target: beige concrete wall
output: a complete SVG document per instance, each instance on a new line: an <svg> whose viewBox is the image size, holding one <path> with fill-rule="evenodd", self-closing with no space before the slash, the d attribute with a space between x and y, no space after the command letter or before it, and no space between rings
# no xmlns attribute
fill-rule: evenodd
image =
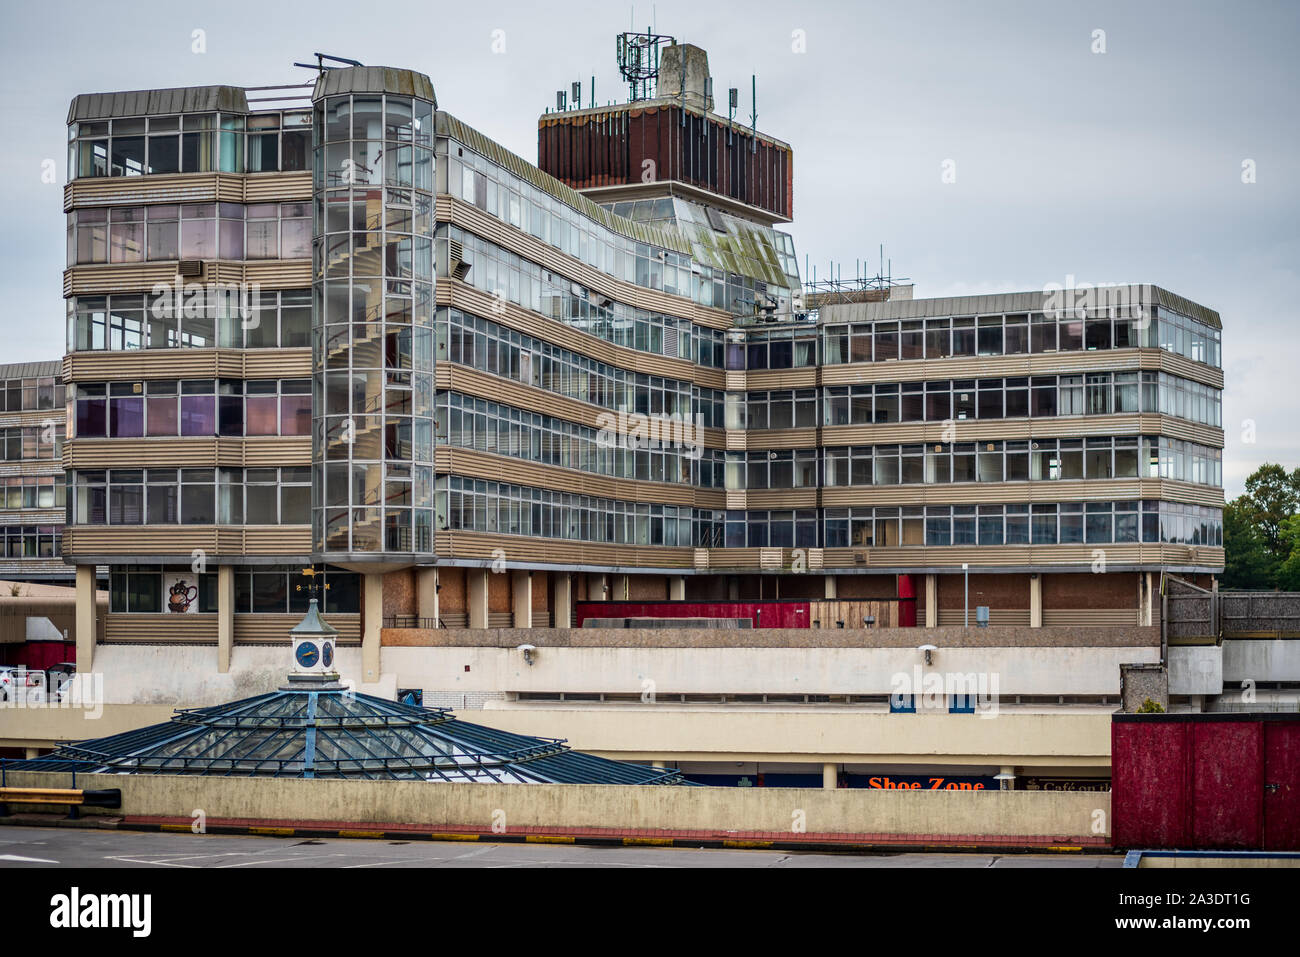
<svg viewBox="0 0 1300 957"><path fill-rule="evenodd" d="M399 823L453 829L459 826L489 828L503 811L507 828L533 826L671 830L725 830L791 833L797 811L802 811L806 833L876 833L906 835L1037 836L1058 839L1101 836L1093 832L1094 820L1110 821L1109 793L1047 792L876 791L861 789L695 788L652 786L548 785L464 785L426 782L256 779L138 775L80 775L79 787L122 789L122 815L190 817L201 809L209 822L226 819L373 824ZM67 787L67 775L15 771L11 783L20 786Z"/></svg>
<svg viewBox="0 0 1300 957"><path fill-rule="evenodd" d="M419 687L429 692L496 692L641 694L646 680L652 680L658 694L772 694L887 695L897 690L896 675L912 676L925 659L915 646L882 648L547 647L537 643L531 666L514 647L383 647L382 671L397 674L400 687ZM989 692L1002 695L1119 695L1121 663L1159 662L1159 647L980 647L950 648L940 645L925 672L986 675Z"/></svg>
<svg viewBox="0 0 1300 957"><path fill-rule="evenodd" d="M101 709L60 707L22 708L0 707L0 747L32 747L53 748L58 741L83 740L110 736L168 720L175 709L165 705L138 704L121 706L107 706Z"/></svg>
<svg viewBox="0 0 1300 957"><path fill-rule="evenodd" d="M1110 763L1110 712L1060 710L1054 713L1002 713L987 719L975 715L870 713L849 709L793 709L722 706L709 707L577 705L519 705L490 702L485 710L460 713L466 720L522 734L565 738L573 748L627 760L713 761L717 759L772 762L791 761L878 764L899 763L992 766L1106 768Z"/></svg>

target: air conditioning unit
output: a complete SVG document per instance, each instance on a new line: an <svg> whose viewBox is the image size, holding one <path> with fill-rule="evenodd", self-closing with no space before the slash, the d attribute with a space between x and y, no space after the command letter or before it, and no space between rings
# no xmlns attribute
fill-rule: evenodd
<svg viewBox="0 0 1300 957"><path fill-rule="evenodd" d="M182 277L202 277L204 269L202 260L179 260L177 268L177 274Z"/></svg>

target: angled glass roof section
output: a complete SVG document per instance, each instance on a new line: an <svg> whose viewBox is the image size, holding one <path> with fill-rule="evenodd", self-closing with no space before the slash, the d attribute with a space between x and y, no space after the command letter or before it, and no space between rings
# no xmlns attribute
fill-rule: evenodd
<svg viewBox="0 0 1300 957"><path fill-rule="evenodd" d="M476 783L687 784L678 771L611 760L571 750L563 740L520 735L459 720L447 709L427 709L354 692L336 685L332 687L289 688L217 706L177 710L171 721L104 738L65 744L51 754L33 761L7 762L10 768L21 770L75 770L83 773L176 774L321 778L406 779Z"/></svg>

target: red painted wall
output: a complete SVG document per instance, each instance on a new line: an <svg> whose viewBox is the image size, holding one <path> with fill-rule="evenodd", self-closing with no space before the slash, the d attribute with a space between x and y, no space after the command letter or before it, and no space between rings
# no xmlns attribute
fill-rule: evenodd
<svg viewBox="0 0 1300 957"><path fill-rule="evenodd" d="M1112 722L1112 833L1115 847L1142 849L1207 849L1300 850L1300 715L1246 715L1203 715L1115 716Z"/></svg>
<svg viewBox="0 0 1300 957"><path fill-rule="evenodd" d="M615 602L576 602L577 627L583 627L584 618L751 618L755 627L774 628L810 628L809 602L805 601L704 602L684 601L662 602Z"/></svg>

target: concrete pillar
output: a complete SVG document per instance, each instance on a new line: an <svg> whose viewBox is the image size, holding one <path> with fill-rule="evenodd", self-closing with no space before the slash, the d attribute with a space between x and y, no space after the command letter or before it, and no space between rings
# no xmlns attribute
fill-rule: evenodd
<svg viewBox="0 0 1300 957"><path fill-rule="evenodd" d="M651 761L651 768L662 769L665 767L665 763L662 761Z"/></svg>
<svg viewBox="0 0 1300 957"><path fill-rule="evenodd" d="M925 628L934 628L938 626L937 574L926 574L925 579Z"/></svg>
<svg viewBox="0 0 1300 957"><path fill-rule="evenodd" d="M76 611L75 615L76 629L75 640L76 644L77 668L78 673L87 673L92 671L93 667L97 633L97 615L95 569L95 565L76 565Z"/></svg>
<svg viewBox="0 0 1300 957"><path fill-rule="evenodd" d="M603 601L613 600L613 596L608 575L601 573L596 574L588 574L588 600Z"/></svg>
<svg viewBox="0 0 1300 957"><path fill-rule="evenodd" d="M418 626L437 628L439 619L438 572L437 567L417 567L416 572L416 594Z"/></svg>
<svg viewBox="0 0 1300 957"><path fill-rule="evenodd" d="M1012 766L1004 766L1000 768L1000 774L1015 775L1015 768ZM1005 790L1016 790L1016 784L1015 780L1010 780L1005 782Z"/></svg>
<svg viewBox="0 0 1300 957"><path fill-rule="evenodd" d="M612 600L624 601L628 600L630 596L630 577L627 575L614 575L613 591Z"/></svg>
<svg viewBox="0 0 1300 957"><path fill-rule="evenodd" d="M823 789L838 789L838 765L831 763L823 763Z"/></svg>
<svg viewBox="0 0 1300 957"><path fill-rule="evenodd" d="M739 582L737 576L728 576L728 600L734 601L739 599Z"/></svg>
<svg viewBox="0 0 1300 957"><path fill-rule="evenodd" d="M668 593L669 600L679 601L685 600L686 582L685 576L670 576L668 580Z"/></svg>
<svg viewBox="0 0 1300 957"><path fill-rule="evenodd" d="M517 569L512 572L512 597L513 627L518 628L532 628L532 575L529 571Z"/></svg>
<svg viewBox="0 0 1300 957"><path fill-rule="evenodd" d="M1149 572L1145 574L1146 594L1145 612L1143 623L1148 626L1159 624L1156 620L1155 609L1159 600L1159 576L1155 573Z"/></svg>
<svg viewBox="0 0 1300 957"><path fill-rule="evenodd" d="M835 575L824 575L824 598L827 600L833 600L837 599L837 581Z"/></svg>
<svg viewBox="0 0 1300 957"><path fill-rule="evenodd" d="M375 683L380 679L380 661L381 633L383 617L383 574L378 572L363 573L364 605L364 612L362 624L362 683Z"/></svg>
<svg viewBox="0 0 1300 957"><path fill-rule="evenodd" d="M471 629L486 629L488 625L489 591L489 581L490 569L472 569L466 569L466 575L468 590L467 598L468 610L468 624Z"/></svg>
<svg viewBox="0 0 1300 957"><path fill-rule="evenodd" d="M29 760L33 760L40 757L40 748L30 747L25 748L25 757Z"/></svg>
<svg viewBox="0 0 1300 957"><path fill-rule="evenodd" d="M235 607L235 586L233 566L223 565L218 567L218 673L229 673L233 646L234 615Z"/></svg>
<svg viewBox="0 0 1300 957"><path fill-rule="evenodd" d="M1042 574L1033 574L1030 578L1030 627L1039 628L1043 626L1042 587Z"/></svg>
<svg viewBox="0 0 1300 957"><path fill-rule="evenodd" d="M572 577L570 573L556 573L552 576L554 583L552 616L553 614L553 626L557 628L567 628L571 625L573 608Z"/></svg>

